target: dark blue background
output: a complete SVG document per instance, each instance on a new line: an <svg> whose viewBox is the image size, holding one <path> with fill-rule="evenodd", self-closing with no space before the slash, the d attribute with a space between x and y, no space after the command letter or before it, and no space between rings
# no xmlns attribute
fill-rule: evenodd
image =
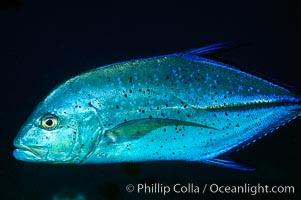
<svg viewBox="0 0 301 200"><path fill-rule="evenodd" d="M297 194L258 195L255 199L264 198L296 199L300 191L300 126L301 118L297 119L254 144L229 157L257 167L255 172L244 172L196 163L180 162L153 162L133 164L89 165L54 165L34 164L17 161L12 157L13 140L22 124L35 108L39 101L51 91L55 86L73 76L90 69L115 62L183 51L219 41L232 41L247 45L219 55L217 58L235 65L244 70L260 76L275 79L277 83L290 85L289 89L296 90L301 89L299 68L300 64L300 10L297 5L289 2L262 1L200 1L196 4L183 3L179 4L174 2L169 4L145 2L130 5L113 1L114 5L69 3L41 3L25 2L20 1L2 3L0 11L1 86L0 135L0 199L50 199L54 193L63 193L70 194L78 192L84 193L88 199L114 199L157 198L162 199L163 195L140 195L130 194L125 191L125 186L130 183L161 183L167 185L192 183L202 186L206 183L216 183L222 185L243 185L243 183L277 185L293 185ZM237 199L240 195L180 195L170 194L164 198L215 198L220 197Z"/></svg>

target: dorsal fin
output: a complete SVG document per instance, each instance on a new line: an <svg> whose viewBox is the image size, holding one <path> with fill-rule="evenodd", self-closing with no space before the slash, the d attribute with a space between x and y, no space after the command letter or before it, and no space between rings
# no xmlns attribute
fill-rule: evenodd
<svg viewBox="0 0 301 200"><path fill-rule="evenodd" d="M190 55L201 56L209 54L215 53L226 50L232 49L232 48L240 46L236 43L232 42L219 42L221 43L216 43L199 48L189 50L183 53L185 55Z"/></svg>

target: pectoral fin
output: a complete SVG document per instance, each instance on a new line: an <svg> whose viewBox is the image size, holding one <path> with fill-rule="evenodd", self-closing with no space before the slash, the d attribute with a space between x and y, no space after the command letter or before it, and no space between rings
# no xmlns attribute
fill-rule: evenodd
<svg viewBox="0 0 301 200"><path fill-rule="evenodd" d="M111 129L106 131L106 136L113 142L136 139L145 135L152 131L165 126L173 126L171 125L178 126L193 126L203 128L207 128L217 130L215 128L200 124L191 122L177 120L171 119L167 119L151 118L153 119L146 118L142 118L144 119L140 119L128 121L118 125Z"/></svg>

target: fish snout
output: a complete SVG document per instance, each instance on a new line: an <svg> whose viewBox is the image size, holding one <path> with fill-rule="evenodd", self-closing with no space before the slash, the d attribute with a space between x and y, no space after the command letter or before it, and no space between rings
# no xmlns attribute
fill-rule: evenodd
<svg viewBox="0 0 301 200"><path fill-rule="evenodd" d="M31 131L32 133L32 126L33 128L32 124L26 124L28 125L24 125L20 130L14 140L14 146L17 148L21 147L21 148L30 144L32 142L29 142L34 140L35 139L31 137L31 139L29 136L34 134L30 134Z"/></svg>
<svg viewBox="0 0 301 200"><path fill-rule="evenodd" d="M48 149L45 145L38 145L37 137L35 137L36 133L32 124L29 124L25 126L21 128L21 129L15 138L13 143L16 149L14 150L13 154L16 159L24 161L38 162L43 160L43 158L47 155Z"/></svg>

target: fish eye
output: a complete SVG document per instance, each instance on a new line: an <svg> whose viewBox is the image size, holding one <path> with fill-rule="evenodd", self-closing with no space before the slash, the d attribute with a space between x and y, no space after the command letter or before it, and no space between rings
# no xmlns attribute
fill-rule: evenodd
<svg viewBox="0 0 301 200"><path fill-rule="evenodd" d="M56 128L58 124L58 120L56 116L48 114L46 115L45 116L41 118L41 124L42 128L43 128L47 130L52 130Z"/></svg>

